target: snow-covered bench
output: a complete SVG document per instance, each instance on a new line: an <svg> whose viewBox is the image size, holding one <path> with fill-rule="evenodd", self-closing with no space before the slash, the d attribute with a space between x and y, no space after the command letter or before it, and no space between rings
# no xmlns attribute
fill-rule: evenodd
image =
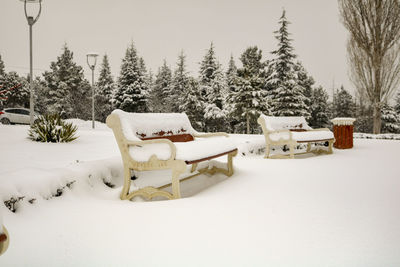
<svg viewBox="0 0 400 267"><path fill-rule="evenodd" d="M266 145L265 158L284 158L284 155L278 155L270 156L270 152L271 146L288 145L290 152L289 157L294 159L294 148L300 143L307 143L307 152L321 153L325 152L329 154L333 153L332 146L335 140L332 132L328 128L313 129L308 125L304 117L282 117L266 116L263 114L259 117L258 122L261 126L265 137ZM311 144L316 144L320 143L329 144L328 151L319 149L311 151Z"/></svg>
<svg viewBox="0 0 400 267"><path fill-rule="evenodd" d="M136 196L140 195L150 199L156 196L162 196L171 199L180 198L180 183L179 176L186 171L188 165L192 165L191 172L195 174L184 179L192 177L205 172L213 174L217 172L221 172L228 176L233 175L233 170L232 157L237 154L237 147L228 137L227 133L199 133L193 129L186 114L182 113L130 113L119 110L114 110L107 118L106 123L113 131L121 153L124 167L124 183L120 198L123 199L131 199ZM157 188L149 186L130 192L131 176L131 170L142 171L160 170L163 169L172 169L172 194L163 190L167 185L162 186ZM228 155L227 169L217 168L218 167L198 169L196 174L195 172L200 162L219 157L224 155Z"/></svg>

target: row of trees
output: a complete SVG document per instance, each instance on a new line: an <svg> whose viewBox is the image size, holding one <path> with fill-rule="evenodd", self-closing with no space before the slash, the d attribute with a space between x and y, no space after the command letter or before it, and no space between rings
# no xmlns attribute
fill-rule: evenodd
<svg viewBox="0 0 400 267"><path fill-rule="evenodd" d="M182 51L173 70L165 60L154 76L146 67L144 59L140 57L133 43L129 45L122 61L120 73L116 80L113 79L107 54L103 57L98 80L96 84L95 111L97 120L105 121L106 116L115 108L131 112L185 112L196 129L202 131L219 131L257 133L259 129L256 120L260 113L278 116L305 116L312 127L325 127L329 125L329 119L335 117L357 117L357 130L367 132L372 130L372 111L365 94L358 94L355 100L343 87L334 91L333 101L329 102L327 92L320 86L315 86L314 80L296 58L289 36L288 27L289 23L284 11L279 21L280 29L274 33L278 43L277 49L271 53L274 58L267 60L263 59L262 51L256 46L247 48L240 57L241 67L237 67L232 55L227 70L223 70L217 58L213 43L200 63L199 77L192 77L186 69L186 57ZM62 54L50 66L50 71L46 71L41 78L35 79L36 107L40 113L61 113L64 118L75 117L85 119L91 118L90 84L84 77L82 68L73 61L73 54L65 43ZM0 57L0 83L7 87L17 83L24 84L19 89L8 92L9 96L2 104L6 106L27 105L29 96L25 79L12 72L5 74L4 65ZM396 106L397 112L385 104L383 108L383 124L391 126L384 126L384 131L395 132L399 130L398 119L400 112L400 95Z"/></svg>

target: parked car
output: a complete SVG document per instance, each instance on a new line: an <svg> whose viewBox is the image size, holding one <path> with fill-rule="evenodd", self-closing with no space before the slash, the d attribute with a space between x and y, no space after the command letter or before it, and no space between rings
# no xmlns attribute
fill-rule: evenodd
<svg viewBox="0 0 400 267"><path fill-rule="evenodd" d="M0 122L3 124L30 124L30 110L25 108L7 108L5 109L0 111ZM38 118L36 113L35 113L34 115L34 119Z"/></svg>

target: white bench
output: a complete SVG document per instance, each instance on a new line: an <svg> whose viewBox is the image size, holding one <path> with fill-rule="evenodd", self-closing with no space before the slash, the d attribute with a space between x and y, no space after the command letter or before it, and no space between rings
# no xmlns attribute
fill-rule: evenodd
<svg viewBox="0 0 400 267"><path fill-rule="evenodd" d="M335 140L332 132L328 128L313 129L308 125L304 117L282 117L266 116L263 114L259 117L258 122L261 126L265 137L266 145L265 158L283 158L287 156L283 155L278 155L270 156L270 152L271 146L277 146L288 145L290 152L289 157L294 159L294 148L300 143L307 143L307 153L311 152L316 153L326 153L330 154L333 153L332 146ZM313 144L324 143L328 143L328 150L317 149L312 151L310 146Z"/></svg>
<svg viewBox="0 0 400 267"><path fill-rule="evenodd" d="M186 114L182 113L130 113L119 110L114 110L107 118L106 123L113 131L121 153L124 167L124 183L120 199L131 199L136 196L140 195L150 199L157 196L162 196L171 199L180 198L180 181L179 176L186 171L188 165L192 165L191 172L195 172L199 162L205 161L222 156L227 155L228 159L226 169L214 167L197 170L197 173L185 178L185 180L205 172L213 174L217 172L221 172L228 176L233 175L233 170L232 157L237 154L237 148L235 144L231 142L226 133L200 133L194 130ZM142 171L160 170L163 169L172 169L172 183L157 188L149 186L130 192L131 176L131 170ZM161 190L170 185L172 186L172 193Z"/></svg>

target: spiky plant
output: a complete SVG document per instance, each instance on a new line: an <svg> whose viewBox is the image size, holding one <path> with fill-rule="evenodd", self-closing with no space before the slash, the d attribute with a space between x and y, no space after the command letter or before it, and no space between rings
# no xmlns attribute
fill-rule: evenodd
<svg viewBox="0 0 400 267"><path fill-rule="evenodd" d="M70 142L78 138L75 134L78 128L71 123L68 123L62 120L60 114L50 114L48 115L44 115L35 120L34 124L30 126L29 133L29 138L34 141L41 142Z"/></svg>

